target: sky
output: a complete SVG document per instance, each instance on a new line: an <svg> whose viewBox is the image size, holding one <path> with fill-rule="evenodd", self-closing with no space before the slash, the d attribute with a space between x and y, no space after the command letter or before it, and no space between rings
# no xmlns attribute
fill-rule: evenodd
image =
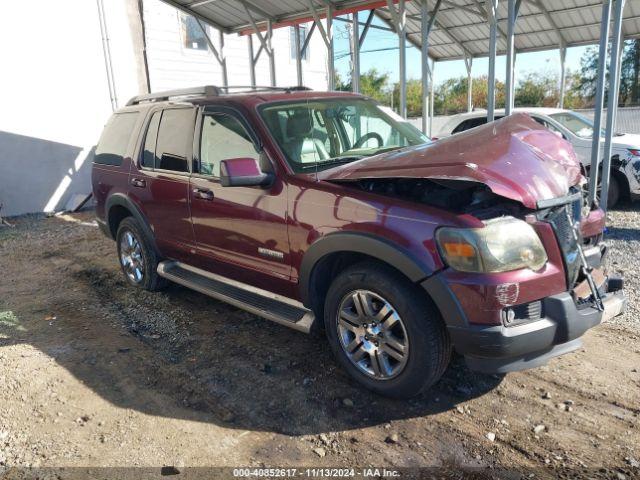
<svg viewBox="0 0 640 480"><path fill-rule="evenodd" d="M371 28L368 32L362 47L360 59L362 74L372 68L376 68L380 73L389 73L391 83L398 81L398 45L397 36L391 32ZM560 59L558 49L540 52L523 53L516 56L516 69L515 74L516 82L529 72L554 73L560 74ZM334 20L335 64L336 70L344 80L349 77L350 63L347 23ZM449 79L467 75L464 60L449 61L437 62L435 69L435 84L437 85ZM412 45L407 43L407 79L421 78L421 55L419 50ZM581 56L588 47L567 48L566 65L567 70L575 71L579 69ZM471 74L475 77L488 74L488 58L474 58ZM505 81L506 59L503 55L496 58L496 76L498 80ZM394 50L370 52L366 51L381 48L394 48ZM379 25L386 25L376 17L372 23ZM361 13L360 18L361 23L365 20L365 16Z"/></svg>

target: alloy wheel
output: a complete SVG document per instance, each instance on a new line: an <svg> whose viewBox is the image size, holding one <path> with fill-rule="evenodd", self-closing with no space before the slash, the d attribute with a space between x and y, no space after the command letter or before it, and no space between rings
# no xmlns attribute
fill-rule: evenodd
<svg viewBox="0 0 640 480"><path fill-rule="evenodd" d="M394 378L404 370L408 359L409 349L408 335L403 322L400 316L392 305L378 294L368 290L356 290L345 295L341 301L336 321L340 344L347 357L362 373L377 380L386 380Z"/></svg>
<svg viewBox="0 0 640 480"><path fill-rule="evenodd" d="M132 232L128 230L124 232L120 241L120 258L121 264L127 276L133 283L138 284L142 282L144 275L144 262L141 244Z"/></svg>

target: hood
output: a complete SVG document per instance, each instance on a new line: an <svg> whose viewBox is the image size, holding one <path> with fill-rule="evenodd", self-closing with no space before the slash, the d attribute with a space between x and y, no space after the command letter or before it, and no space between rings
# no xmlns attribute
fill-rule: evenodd
<svg viewBox="0 0 640 480"><path fill-rule="evenodd" d="M612 145L617 148L625 148L640 149L640 135L634 134L630 134L626 133L621 135L612 137Z"/></svg>
<svg viewBox="0 0 640 480"><path fill-rule="evenodd" d="M580 163L570 143L552 133L523 113L517 113L486 125L428 144L373 156L321 172L318 178L333 182L344 182L380 178L424 178L436 180L460 180L485 184L496 194L521 203L531 209L537 208L537 202L567 195L570 187L579 183L581 179Z"/></svg>

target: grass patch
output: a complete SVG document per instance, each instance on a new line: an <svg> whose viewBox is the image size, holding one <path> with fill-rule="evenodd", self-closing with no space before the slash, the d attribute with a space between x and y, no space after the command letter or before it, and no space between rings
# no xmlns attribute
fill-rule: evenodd
<svg viewBox="0 0 640 480"><path fill-rule="evenodd" d="M9 310L0 311L0 326L12 328L19 331L25 331L25 329L20 323L18 318L13 311Z"/></svg>

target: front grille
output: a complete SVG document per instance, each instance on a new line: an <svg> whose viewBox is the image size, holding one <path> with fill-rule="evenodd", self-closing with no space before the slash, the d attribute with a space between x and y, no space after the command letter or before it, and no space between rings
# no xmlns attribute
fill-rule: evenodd
<svg viewBox="0 0 640 480"><path fill-rule="evenodd" d="M576 223L580 221L581 217L582 200L577 200L572 203L553 208L544 216L544 220L550 223L554 229L559 245L563 255L567 277L567 286L570 290L574 285L578 277L580 270L580 266L579 245L574 238L571 223L567 217L567 210L572 221Z"/></svg>

